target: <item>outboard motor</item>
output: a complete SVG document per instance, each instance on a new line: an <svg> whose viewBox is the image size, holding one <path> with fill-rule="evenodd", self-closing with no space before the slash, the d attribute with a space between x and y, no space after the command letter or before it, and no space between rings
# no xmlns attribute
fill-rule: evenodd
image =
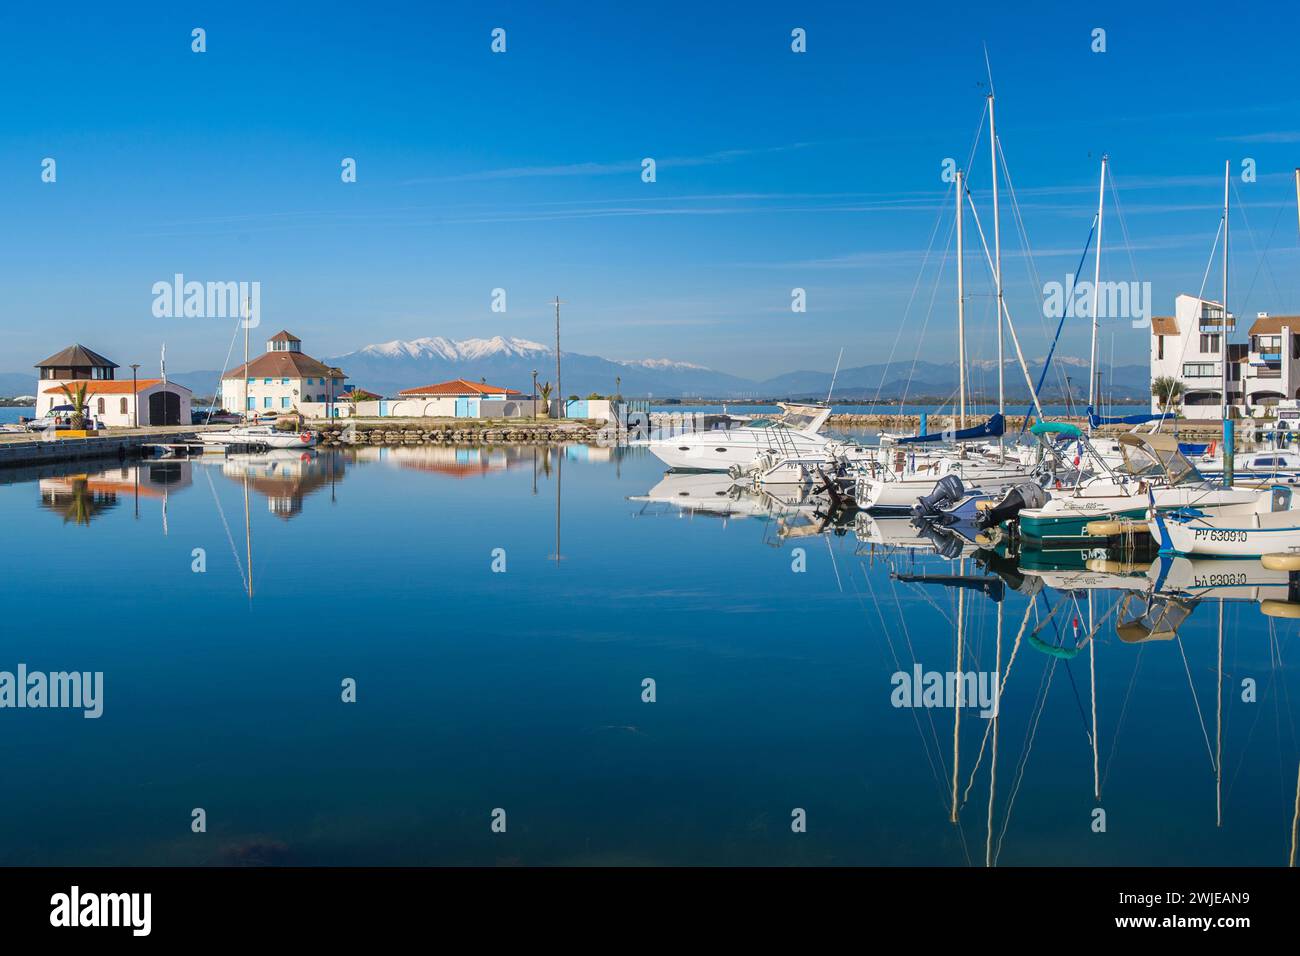
<svg viewBox="0 0 1300 956"><path fill-rule="evenodd" d="M952 532L927 522L918 521L919 536L927 538L935 548L940 557L950 561L960 559L964 552L963 540L957 535Z"/></svg>
<svg viewBox="0 0 1300 956"><path fill-rule="evenodd" d="M981 530L996 527L1005 521L1015 519L1023 508L1035 509L1043 507L1048 499L1048 495L1040 485L1032 482L1024 482L1009 490L1000 502L989 508L979 512L976 518L976 526Z"/></svg>
<svg viewBox="0 0 1300 956"><path fill-rule="evenodd" d="M951 506L965 495L965 488L960 478L950 473L939 480L930 494L919 497L912 509L913 516L920 519L935 518L941 516L943 509Z"/></svg>

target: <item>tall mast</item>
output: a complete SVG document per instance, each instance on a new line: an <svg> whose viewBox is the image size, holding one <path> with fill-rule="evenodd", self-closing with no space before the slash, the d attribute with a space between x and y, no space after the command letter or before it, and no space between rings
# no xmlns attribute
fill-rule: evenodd
<svg viewBox="0 0 1300 956"><path fill-rule="evenodd" d="M1223 311L1221 323L1220 349L1221 359L1221 395L1222 417L1226 421L1229 416L1228 383L1228 355L1227 340L1228 318L1228 273L1229 251L1229 205L1230 161L1225 161L1224 200L1223 212L1224 244L1222 285L1223 286L1222 305Z"/></svg>
<svg viewBox="0 0 1300 956"><path fill-rule="evenodd" d="M966 357L964 303L964 254L963 231L964 207L964 172L958 169L956 176L957 209L956 214L957 268L957 293L959 389L959 429L966 429L966 392L965 373Z"/></svg>
<svg viewBox="0 0 1300 956"><path fill-rule="evenodd" d="M248 396L248 383L249 379L248 370L249 336L249 321L250 299L246 297L244 307L243 365L242 375L243 381L244 407L241 411L242 418L247 422L249 405Z"/></svg>
<svg viewBox="0 0 1300 956"><path fill-rule="evenodd" d="M998 190L998 164L997 157L998 149L994 113L994 94L990 92L988 100L990 127L990 149L992 172L993 228L994 240L994 271L996 290L997 322L998 400L998 413L1005 415L1003 312L1003 291L1000 258L1000 224ZM998 439L1000 461L1003 457L1003 439L1000 435Z"/></svg>
<svg viewBox="0 0 1300 956"><path fill-rule="evenodd" d="M561 301L557 295L554 301L556 325L555 330L556 346L555 350L556 360L556 392L560 402L561 418L567 417L567 404L564 397L561 380L560 324L560 309Z"/></svg>
<svg viewBox="0 0 1300 956"><path fill-rule="evenodd" d="M1097 360L1097 341L1099 329L1100 277L1100 265L1104 202L1104 193L1107 163L1107 156L1103 155L1102 159L1097 212L1097 236L1091 314L1090 378L1088 396L1089 414L1099 413L1097 408L1099 399ZM1088 429L1091 434L1091 416Z"/></svg>
<svg viewBox="0 0 1300 956"><path fill-rule="evenodd" d="M1297 205L1298 225L1300 225L1300 168L1296 168L1295 173L1295 181Z"/></svg>

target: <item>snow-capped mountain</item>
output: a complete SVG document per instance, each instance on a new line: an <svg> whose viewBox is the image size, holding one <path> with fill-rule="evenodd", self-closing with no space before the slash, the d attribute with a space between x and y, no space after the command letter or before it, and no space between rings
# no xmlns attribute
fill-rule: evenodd
<svg viewBox="0 0 1300 956"><path fill-rule="evenodd" d="M375 344L325 360L346 370L352 384L390 395L407 388L461 377L530 392L534 369L540 382L555 382L554 349L532 340L499 336L454 340L439 336ZM566 350L563 355L563 390L566 395L609 394L620 388L623 394L637 397L679 398L701 396L723 399L798 397L825 398L832 377L828 371L796 371L760 381L749 380L686 361L664 358L612 360ZM950 396L956 389L958 377L955 363L906 362L841 369L835 381L835 397L846 399ZM1142 398L1148 376L1145 367L1132 366L1104 372L1107 390L1117 397ZM985 394L993 388L996 361L978 360L969 363L977 378L970 385ZM1017 366L1009 358L1006 384L1008 399L1021 400L1028 394ZM1053 362L1068 370L1087 365L1085 360L1057 355ZM1044 388L1048 396L1060 392L1060 375L1053 374ZM1087 388L1084 380L1073 374L1075 390ZM1029 362L1035 371L1042 366L1042 358Z"/></svg>
<svg viewBox="0 0 1300 956"><path fill-rule="evenodd" d="M555 381L554 348L534 341L497 335L493 337L453 340L438 336L368 345L351 353L325 359L328 363L345 369L352 384L391 395L402 389L462 377L475 381L481 378L491 384L531 392L533 370L537 370L539 383ZM613 393L617 387L629 395L668 397L741 394L753 390L753 383L697 364L669 359L615 360L564 350L562 368L562 383L565 394Z"/></svg>
<svg viewBox="0 0 1300 956"><path fill-rule="evenodd" d="M496 336L490 339L474 338L457 341L438 336L420 338L408 341L395 340L385 343L369 345L352 354L389 359L443 359L447 361L475 361L498 355L510 355L519 356L549 352L546 345L519 338Z"/></svg>

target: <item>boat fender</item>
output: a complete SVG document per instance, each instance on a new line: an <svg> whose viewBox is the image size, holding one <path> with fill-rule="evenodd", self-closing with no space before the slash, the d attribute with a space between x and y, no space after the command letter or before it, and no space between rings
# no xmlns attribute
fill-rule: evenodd
<svg viewBox="0 0 1300 956"><path fill-rule="evenodd" d="M1260 560L1263 567L1269 570L1276 571L1295 572L1300 571L1300 553L1292 552L1275 552L1262 555Z"/></svg>
<svg viewBox="0 0 1300 956"><path fill-rule="evenodd" d="M1125 534L1144 534L1149 532L1149 525L1145 522L1118 520L1099 520L1086 523L1085 532L1088 536L1097 537L1113 537Z"/></svg>
<svg viewBox="0 0 1300 956"><path fill-rule="evenodd" d="M1300 603L1270 599L1266 599L1260 602L1260 611L1269 618L1300 619Z"/></svg>

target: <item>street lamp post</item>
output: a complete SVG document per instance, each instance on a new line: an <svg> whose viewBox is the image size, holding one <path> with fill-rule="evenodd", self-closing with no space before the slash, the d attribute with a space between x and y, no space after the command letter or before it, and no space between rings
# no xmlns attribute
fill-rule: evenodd
<svg viewBox="0 0 1300 956"><path fill-rule="evenodd" d="M132 381L133 387L132 391L133 405L133 418L132 427L139 428L138 415L138 391L137 380L138 370L140 366L138 363L131 363L132 375Z"/></svg>
<svg viewBox="0 0 1300 956"><path fill-rule="evenodd" d="M537 403L537 370L532 370L532 416L534 420L536 419Z"/></svg>

